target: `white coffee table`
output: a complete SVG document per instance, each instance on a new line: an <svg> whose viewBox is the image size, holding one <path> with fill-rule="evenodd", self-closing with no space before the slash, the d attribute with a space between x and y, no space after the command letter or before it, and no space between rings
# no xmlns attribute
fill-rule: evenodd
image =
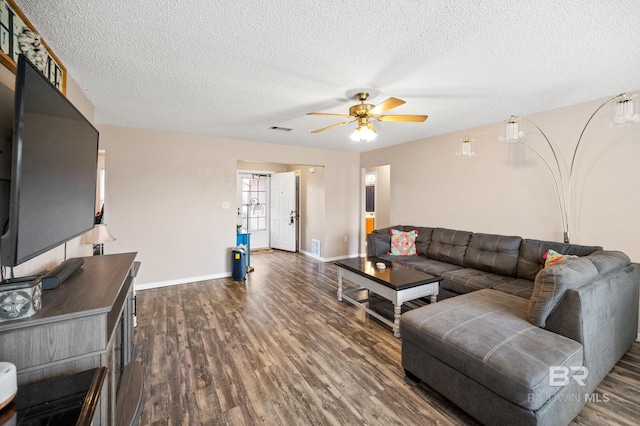
<svg viewBox="0 0 640 426"><path fill-rule="evenodd" d="M346 300L391 327L395 337L400 337L399 324L402 304L408 301L429 296L432 303L436 303L439 290L439 283L442 278L425 273L404 265L393 262L383 261L386 265L386 269L378 269L375 264L382 260L374 258L353 258L334 262L338 269L338 290L337 295L338 301ZM383 316L364 305L352 295L365 290L372 292L392 302L394 306L394 321L392 322ZM343 291L343 282L344 278L360 286L360 288Z"/></svg>

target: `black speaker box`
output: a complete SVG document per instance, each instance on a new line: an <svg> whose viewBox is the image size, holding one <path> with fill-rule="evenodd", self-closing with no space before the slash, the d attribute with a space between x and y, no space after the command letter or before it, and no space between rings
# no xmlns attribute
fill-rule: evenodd
<svg viewBox="0 0 640 426"><path fill-rule="evenodd" d="M41 281L43 290L50 290L59 287L63 282L80 268L84 265L84 260L80 258L72 258L63 262L59 265L43 276Z"/></svg>

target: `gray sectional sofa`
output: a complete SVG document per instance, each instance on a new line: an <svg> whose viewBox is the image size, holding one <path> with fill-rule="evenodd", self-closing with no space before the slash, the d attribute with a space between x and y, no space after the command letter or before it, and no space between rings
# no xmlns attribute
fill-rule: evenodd
<svg viewBox="0 0 640 426"><path fill-rule="evenodd" d="M405 264L442 278L440 292L445 299L408 312L401 317L402 363L407 375L430 386L484 424L521 425L567 425L579 412L587 401L600 401L607 396L592 393L637 337L640 267L621 252L604 250L597 246L585 246L439 228L407 226L396 226L373 231L368 237L367 256ZM418 230L416 242L417 256L391 256L389 229ZM576 257L544 267L543 254L549 249Z"/></svg>

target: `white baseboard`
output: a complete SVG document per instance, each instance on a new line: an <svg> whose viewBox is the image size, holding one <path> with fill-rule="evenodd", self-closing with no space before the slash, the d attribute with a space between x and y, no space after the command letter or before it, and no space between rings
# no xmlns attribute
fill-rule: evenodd
<svg viewBox="0 0 640 426"><path fill-rule="evenodd" d="M640 342L640 333L638 333L637 336L636 341Z"/></svg>
<svg viewBox="0 0 640 426"><path fill-rule="evenodd" d="M350 255L340 256L326 259L325 262L328 262L341 260L351 258L356 258L360 256L357 254L352 254Z"/></svg>
<svg viewBox="0 0 640 426"><path fill-rule="evenodd" d="M135 291L141 291L149 289L171 286L215 279L226 278L232 276L231 272L225 272L225 273L194 277L184 278L159 282L148 283L144 284L135 284ZM325 258L315 255L312 253L300 250L300 253L322 262L330 262L348 258L361 257L357 254L355 254L330 258Z"/></svg>
<svg viewBox="0 0 640 426"><path fill-rule="evenodd" d="M307 251L299 250L300 253L320 261L325 262L325 259L319 256Z"/></svg>
<svg viewBox="0 0 640 426"><path fill-rule="evenodd" d="M155 288L177 285L209 280L229 277L232 275L229 271L221 274L213 274L204 276L185 278L178 279L152 283L140 284L135 284L135 290L140 291Z"/></svg>
<svg viewBox="0 0 640 426"><path fill-rule="evenodd" d="M360 257L362 257L357 254L348 255L329 258L327 258L321 257L309 252L301 250L299 250L300 253L313 258L320 261L325 262L329 262L346 259L349 258Z"/></svg>

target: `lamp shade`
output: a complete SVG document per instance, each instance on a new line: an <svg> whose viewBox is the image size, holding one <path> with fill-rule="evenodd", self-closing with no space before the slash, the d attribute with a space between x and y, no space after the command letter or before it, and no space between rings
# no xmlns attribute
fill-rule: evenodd
<svg viewBox="0 0 640 426"><path fill-rule="evenodd" d="M471 158L476 155L474 147L474 139L470 136L465 136L460 143L460 149L456 153L456 155L465 158Z"/></svg>
<svg viewBox="0 0 640 426"><path fill-rule="evenodd" d="M524 135L523 123L520 117L512 116L502 122L500 140L511 142L515 142L520 140Z"/></svg>
<svg viewBox="0 0 640 426"><path fill-rule="evenodd" d="M640 111L638 94L623 94L611 100L610 105L609 119L608 121L611 126L629 126L640 122Z"/></svg>
<svg viewBox="0 0 640 426"><path fill-rule="evenodd" d="M110 241L114 241L117 239L108 231L106 224L96 224L92 230L84 234L82 240L83 244L103 244Z"/></svg>

